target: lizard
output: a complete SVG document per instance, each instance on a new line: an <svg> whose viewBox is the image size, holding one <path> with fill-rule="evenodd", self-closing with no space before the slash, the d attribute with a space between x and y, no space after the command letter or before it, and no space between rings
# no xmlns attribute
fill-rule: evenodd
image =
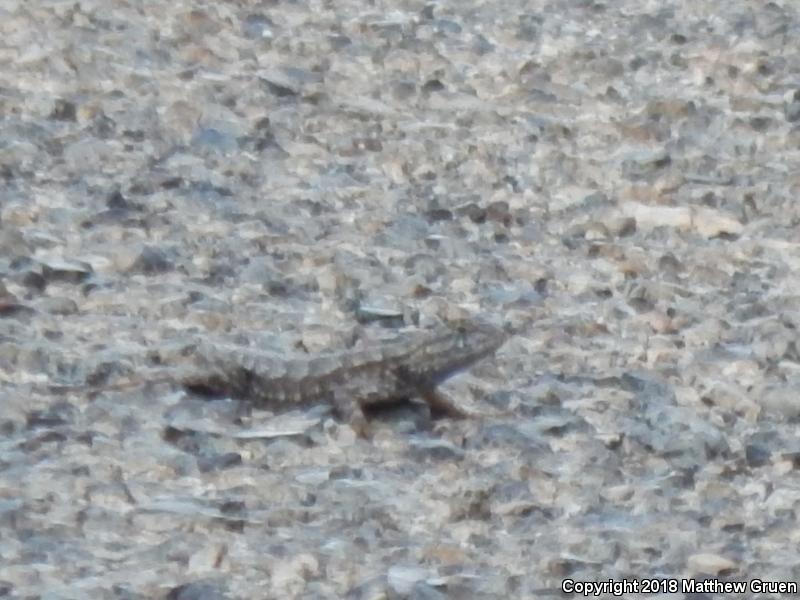
<svg viewBox="0 0 800 600"><path fill-rule="evenodd" d="M508 335L501 328L481 323L470 322L456 327L441 326L419 334L367 348L344 352L320 354L309 358L287 360L242 346L219 346L202 342L188 352L194 363L188 370L154 378L139 383L179 383L188 391L206 395L228 396L250 402L256 407L284 407L302 404L330 403L337 417L347 422L361 435L366 429L365 409L418 397L426 402L434 414L455 417L471 416L452 400L436 389L439 384L483 359L491 356L506 342ZM93 390L118 390L137 385L137 381L88 387Z"/></svg>

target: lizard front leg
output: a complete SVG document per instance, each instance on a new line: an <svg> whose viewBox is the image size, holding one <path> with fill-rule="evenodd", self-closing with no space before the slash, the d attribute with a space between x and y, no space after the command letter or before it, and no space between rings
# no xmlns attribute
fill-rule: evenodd
<svg viewBox="0 0 800 600"><path fill-rule="evenodd" d="M417 390L418 395L428 404L434 417L441 416L445 416L453 418L465 418L471 416L470 414L458 406L456 402L448 395L438 390L433 386L420 386Z"/></svg>

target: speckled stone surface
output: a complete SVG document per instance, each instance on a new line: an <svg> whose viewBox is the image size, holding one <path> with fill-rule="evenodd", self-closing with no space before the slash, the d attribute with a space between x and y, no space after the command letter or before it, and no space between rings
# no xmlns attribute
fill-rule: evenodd
<svg viewBox="0 0 800 600"><path fill-rule="evenodd" d="M378 598L559 598L563 579L592 582L655 578L799 581L800 410L798 178L800 153L800 15L794 2L719 1L316 2L0 1L0 558L0 596L55 599ZM465 317L507 323L518 332L495 357L445 385L450 395L486 413L486 419L432 421L414 404L375 417L373 438L363 439L320 407L288 413L252 410L230 399L208 401L165 383L106 392L89 389L151 372L178 359L186 339L233 343L286 357L361 347L409 330ZM681 592L651 597L690 598Z"/></svg>

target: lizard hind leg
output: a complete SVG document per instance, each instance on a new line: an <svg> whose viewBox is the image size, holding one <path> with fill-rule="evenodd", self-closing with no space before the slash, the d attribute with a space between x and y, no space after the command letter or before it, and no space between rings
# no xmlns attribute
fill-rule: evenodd
<svg viewBox="0 0 800 600"><path fill-rule="evenodd" d="M368 436L369 428L367 419L359 403L353 399L350 394L333 394L332 403L336 417L341 420L349 424L359 437L363 438Z"/></svg>

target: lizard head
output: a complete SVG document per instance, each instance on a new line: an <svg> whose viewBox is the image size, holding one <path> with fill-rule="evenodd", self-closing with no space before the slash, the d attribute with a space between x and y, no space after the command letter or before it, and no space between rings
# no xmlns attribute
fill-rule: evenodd
<svg viewBox="0 0 800 600"><path fill-rule="evenodd" d="M417 376L434 384L443 381L457 372L467 368L476 362L491 355L505 343L509 336L502 328L483 323L469 322L459 324L435 333L425 343L421 344L417 353L414 370Z"/></svg>

